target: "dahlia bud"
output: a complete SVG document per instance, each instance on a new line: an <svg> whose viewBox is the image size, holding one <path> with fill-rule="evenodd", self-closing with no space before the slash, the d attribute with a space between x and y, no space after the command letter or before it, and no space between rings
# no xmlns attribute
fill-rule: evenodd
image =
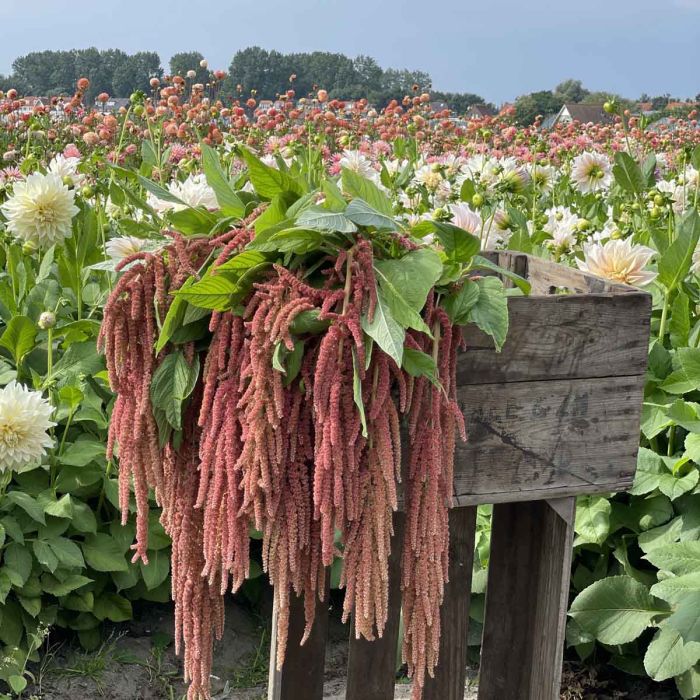
<svg viewBox="0 0 700 700"><path fill-rule="evenodd" d="M25 241L22 246L22 253L25 255L31 255L38 250L38 246L32 241Z"/></svg>
<svg viewBox="0 0 700 700"><path fill-rule="evenodd" d="M50 311L46 311L41 314L39 318L38 323L39 328L43 330L47 330L53 328L56 324L56 317L54 313Z"/></svg>

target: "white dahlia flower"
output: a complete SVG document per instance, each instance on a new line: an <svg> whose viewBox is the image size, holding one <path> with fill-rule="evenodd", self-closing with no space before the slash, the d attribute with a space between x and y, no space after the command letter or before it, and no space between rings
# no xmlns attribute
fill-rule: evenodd
<svg viewBox="0 0 700 700"><path fill-rule="evenodd" d="M48 247L63 240L71 235L72 218L80 211L74 202L74 194L63 182L60 176L54 173L43 174L34 172L23 181L15 183L12 196L0 207L8 221L7 229L20 240L33 243L39 247Z"/></svg>
<svg viewBox="0 0 700 700"><path fill-rule="evenodd" d="M376 170L369 159L362 153L358 150L345 149L342 156L339 161L340 167L354 172L366 178L374 178L377 174Z"/></svg>
<svg viewBox="0 0 700 700"><path fill-rule="evenodd" d="M573 162L571 174L571 179L577 189L584 194L596 192L607 189L610 185L612 181L612 167L610 161L605 155L593 152L584 152L576 157Z"/></svg>
<svg viewBox="0 0 700 700"><path fill-rule="evenodd" d="M202 173L191 175L184 181L173 181L168 184L168 190L183 203L182 204L159 199L154 195L149 193L148 202L151 207L160 213L170 210L179 211L189 208L203 207L211 210L219 208L214 190L207 184L206 177Z"/></svg>
<svg viewBox="0 0 700 700"><path fill-rule="evenodd" d="M105 247L106 254L114 261L118 262L127 257L146 249L148 245L149 241L145 239L138 238L133 236L125 236L110 239L106 242Z"/></svg>
<svg viewBox="0 0 700 700"><path fill-rule="evenodd" d="M46 431L56 424L50 420L53 408L40 392L30 390L14 380L0 390L0 472L10 470L19 470L27 466L38 464L46 449L53 445L53 441Z"/></svg>
<svg viewBox="0 0 700 700"><path fill-rule="evenodd" d="M452 215L452 223L456 226L465 230L474 235L479 236L482 228L482 218L466 204L462 203L457 203L449 205L449 209Z"/></svg>
<svg viewBox="0 0 700 700"><path fill-rule="evenodd" d="M580 269L586 272L615 281L637 286L643 286L650 283L656 278L657 274L653 272L643 270L656 251L645 246L632 244L630 239L613 239L603 243L591 243L584 245L584 260L577 260L577 264Z"/></svg>
<svg viewBox="0 0 700 700"><path fill-rule="evenodd" d="M78 186L82 184L85 179L84 175L78 172L78 166L81 160L76 157L67 157L62 154L57 154L50 162L48 168L48 172L58 175L65 183L66 178L70 180L74 186Z"/></svg>

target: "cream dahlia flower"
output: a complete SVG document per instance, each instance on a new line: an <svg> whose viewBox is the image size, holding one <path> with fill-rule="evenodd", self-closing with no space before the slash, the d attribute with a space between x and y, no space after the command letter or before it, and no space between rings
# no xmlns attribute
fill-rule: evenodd
<svg viewBox="0 0 700 700"><path fill-rule="evenodd" d="M62 154L57 154L50 162L48 168L48 172L58 175L65 182L66 178L72 182L74 186L79 186L84 182L85 178L84 174L79 173L77 168L81 160L77 157L67 157Z"/></svg>
<svg viewBox="0 0 700 700"><path fill-rule="evenodd" d="M450 204L449 209L452 215L452 221L454 225L465 230L474 235L479 236L482 228L482 218L466 204L462 203Z"/></svg>
<svg viewBox="0 0 700 700"><path fill-rule="evenodd" d="M168 184L168 190L183 203L182 204L163 200L149 193L147 201L151 207L160 213L170 210L175 211L180 211L190 207L194 208L201 207L212 210L219 208L214 190L207 184L206 177L201 174L190 175L185 181L175 181Z"/></svg>
<svg viewBox="0 0 700 700"><path fill-rule="evenodd" d="M38 463L47 448L53 446L53 441L47 433L48 429L56 424L50 420L53 408L40 392L30 390L25 386L13 380L0 391L0 472L10 470L18 470Z"/></svg>
<svg viewBox="0 0 700 700"><path fill-rule="evenodd" d="M581 192L585 194L600 191L608 188L612 181L612 167L608 158L604 155L593 152L584 152L575 158L572 165L571 178L576 188Z"/></svg>
<svg viewBox="0 0 700 700"><path fill-rule="evenodd" d="M39 247L48 247L63 240L71 235L72 218L80 211L74 202L74 194L63 182L60 176L54 173L43 174L34 172L23 181L15 183L13 194L0 208L8 221L7 229L20 240L33 243Z"/></svg>
<svg viewBox="0 0 700 700"><path fill-rule="evenodd" d="M615 281L637 286L643 286L650 283L656 278L657 274L653 272L644 270L655 251L645 246L632 244L629 239L613 239L603 243L591 243L584 245L584 261L577 260L577 264L580 269L586 272Z"/></svg>
<svg viewBox="0 0 700 700"><path fill-rule="evenodd" d="M372 179L377 175L377 171L373 166L371 162L363 153L358 150L345 149L342 156L339 161L340 167L354 172L366 178Z"/></svg>
<svg viewBox="0 0 700 700"><path fill-rule="evenodd" d="M132 236L126 236L109 239L106 243L105 248L106 253L113 261L118 262L127 257L146 249L149 243L146 239L142 239Z"/></svg>

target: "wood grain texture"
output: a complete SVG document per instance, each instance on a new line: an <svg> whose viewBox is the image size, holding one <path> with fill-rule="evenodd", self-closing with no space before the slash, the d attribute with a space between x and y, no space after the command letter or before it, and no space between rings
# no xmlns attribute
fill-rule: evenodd
<svg viewBox="0 0 700 700"><path fill-rule="evenodd" d="M636 464L643 385L643 376L583 379L480 385L463 385L458 388L458 402L465 417L469 439L467 443L458 442L455 451L454 504L492 503L587 493L622 490L632 485Z"/></svg>
<svg viewBox="0 0 700 700"><path fill-rule="evenodd" d="M397 512L393 516L394 533L391 543L391 553L389 559L389 587L388 620L382 637L370 642L362 638L356 639L352 628L350 634L346 694L346 700L393 700L396 671L396 664L401 612L401 552L403 543L405 524L405 514Z"/></svg>
<svg viewBox="0 0 700 700"><path fill-rule="evenodd" d="M478 700L558 700L559 696L573 534L575 500L570 498L550 506L547 501L501 504L494 507L479 686Z"/></svg>
<svg viewBox="0 0 700 700"><path fill-rule="evenodd" d="M268 684L268 700L322 700L326 644L328 628L329 575L327 571L325 602L317 601L314 624L310 635L304 645L300 645L305 626L305 621L303 597L297 596L292 592L290 596L290 617L285 662L282 670L276 670L277 624L277 612L276 601L273 613Z"/></svg>
<svg viewBox="0 0 700 700"><path fill-rule="evenodd" d="M458 384L486 384L500 382L533 381L567 378L587 378L638 375L646 370L651 306L651 296L642 292L616 295L574 295L511 297L508 302L510 326L505 344L500 354L495 351L492 339L473 325L464 328L466 348L458 358Z"/></svg>
<svg viewBox="0 0 700 700"><path fill-rule="evenodd" d="M466 507L451 510L449 516L450 539L449 552L449 581L446 586L445 593L440 615L441 621L441 631L439 659L434 678L427 678L424 687L423 700L463 700L466 675L470 595L475 539L476 517L476 507Z"/></svg>

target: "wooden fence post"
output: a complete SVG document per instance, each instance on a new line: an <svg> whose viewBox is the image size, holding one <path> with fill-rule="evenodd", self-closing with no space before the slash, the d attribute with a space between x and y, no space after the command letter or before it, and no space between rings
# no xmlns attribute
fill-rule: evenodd
<svg viewBox="0 0 700 700"><path fill-rule="evenodd" d="M559 698L571 561L575 497L499 504L494 506L479 687L479 700L555 700Z"/></svg>
<svg viewBox="0 0 700 700"><path fill-rule="evenodd" d="M268 684L268 700L322 700L326 646L328 625L329 574L326 570L326 589L324 602L317 601L314 624L310 635L302 647L300 643L305 627L305 620L303 596L297 596L292 592L290 599L289 627L285 662L282 671L276 670L277 622L277 605L276 600L273 611Z"/></svg>

